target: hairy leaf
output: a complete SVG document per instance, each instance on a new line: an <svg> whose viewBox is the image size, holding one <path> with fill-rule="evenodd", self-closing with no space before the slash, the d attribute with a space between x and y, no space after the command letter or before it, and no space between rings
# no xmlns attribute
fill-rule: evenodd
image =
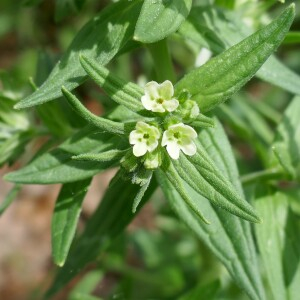
<svg viewBox="0 0 300 300"><path fill-rule="evenodd" d="M210 49L213 53L218 54L222 52L226 49L238 43L253 33L252 29L247 26L236 12L223 11L217 10L209 6L205 7L194 7L185 23L184 22L180 28L180 33L186 38L203 47ZM256 75L263 80L280 87L288 91L296 94L300 94L300 76L281 63L275 56L271 56L258 71ZM289 77L289 81L285 79Z"/></svg>
<svg viewBox="0 0 300 300"><path fill-rule="evenodd" d="M65 97L72 108L77 114L85 119L88 123L93 125L101 130L115 134L124 134L124 125L123 123L115 122L105 118L97 116L92 113L86 108L85 107L76 96L69 91L63 86L62 88L62 92Z"/></svg>
<svg viewBox="0 0 300 300"><path fill-rule="evenodd" d="M172 187L165 177L159 174L159 181L166 196L172 207L182 220L193 231L197 234L226 267L233 279L248 295L252 300L263 300L265 297L263 289L257 261L256 253L249 223L219 208L214 206L204 197L186 184L185 188L189 191L190 195L195 201L205 216L210 220L211 224L209 225L204 224L188 207L176 191ZM218 166L222 173L234 186L242 199L243 195L235 160L229 142L220 124L218 122L215 129L204 129L199 136L201 143L206 150L210 157Z"/></svg>
<svg viewBox="0 0 300 300"><path fill-rule="evenodd" d="M140 99L144 93L142 88L135 84L134 83L126 82L117 77L110 74L109 70L102 66L97 62L84 56L80 56L80 61L83 67L88 74L99 86L103 88L114 101L121 105L123 105L127 108L135 112L137 112L145 110L140 100Z"/></svg>
<svg viewBox="0 0 300 300"><path fill-rule="evenodd" d="M274 155L277 159L273 157L271 162L272 166L277 166L280 164L289 176L290 175L293 179L300 179L300 126L299 122L300 108L300 95L294 98L285 111L283 115L282 120L279 124L276 133L272 148Z"/></svg>
<svg viewBox="0 0 300 300"><path fill-rule="evenodd" d="M84 198L87 192L91 179L89 179L78 182L64 184L56 201L54 212L52 219L52 254L54 262L59 266L63 266L64 264L70 249L70 247L74 237L79 217L81 210L81 205Z"/></svg>
<svg viewBox="0 0 300 300"><path fill-rule="evenodd" d="M144 43L153 43L163 39L172 33L176 31L188 15L190 11L192 3L192 0L174 0L170 1L160 0L152 1L154 0L145 0L141 10L141 12L137 22L134 34L134 39L140 41Z"/></svg>
<svg viewBox="0 0 300 300"><path fill-rule="evenodd" d="M284 38L289 29L294 17L295 11L294 5L291 5L276 19L268 25L216 57L210 60L204 65L192 71L186 75L176 84L175 88L178 93L185 88L192 94L192 98L198 102L200 109L204 112L210 110L223 102L236 92L254 75L267 59L277 48Z"/></svg>
<svg viewBox="0 0 300 300"><path fill-rule="evenodd" d="M255 205L257 209L263 217L265 222L255 227L259 250L261 254L263 264L266 271L267 280L272 294L271 298L275 300L288 299L293 300L297 300L299 296L300 290L299 282L300 278L300 249L299 242L300 236L299 231L300 229L299 222L289 208L288 199L289 195L278 192L272 195L260 198L255 201Z"/></svg>
<svg viewBox="0 0 300 300"><path fill-rule="evenodd" d="M73 160L72 156L84 153L96 153L115 149L123 146L118 137L112 137L110 134L104 133L93 127L88 126L69 138L57 148L52 150L48 153L42 155L21 169L10 173L5 176L5 179L9 181L28 184L33 183L39 184L62 183L72 182L88 178L110 167L114 164L114 161L97 163L89 161L81 161Z"/></svg>
<svg viewBox="0 0 300 300"><path fill-rule="evenodd" d="M57 64L46 81L36 92L19 102L15 107L19 109L34 106L57 98L62 95L60 90L63 85L68 89L72 90L81 84L86 78L85 72L81 66L79 60L79 54L82 53L88 57L93 57L101 64L105 65L111 60L133 35L134 25L140 10L141 4L141 0L129 1L123 0L109 6L101 12L84 26L76 36L67 51L62 58Z"/></svg>
<svg viewBox="0 0 300 300"><path fill-rule="evenodd" d="M141 188L139 185L132 184L130 181L123 181L118 174L116 176L117 180L113 179L111 184L104 196L99 206L93 215L89 220L83 233L72 250L63 268L60 270L54 283L48 294L51 295L55 293L82 270L87 264L96 259L103 250L108 247L112 240L123 231L136 214L132 214L132 205L135 197ZM153 180L145 194L143 199L137 210L139 210L142 206L149 198L157 185Z"/></svg>
<svg viewBox="0 0 300 300"><path fill-rule="evenodd" d="M181 154L179 161L174 161L173 163L179 175L193 188L200 194L209 200L215 205L225 209L232 213L249 221L254 222L260 222L260 219L252 207L238 194L233 185L229 182L203 148L201 144L197 144L198 152L193 156L188 158Z"/></svg>

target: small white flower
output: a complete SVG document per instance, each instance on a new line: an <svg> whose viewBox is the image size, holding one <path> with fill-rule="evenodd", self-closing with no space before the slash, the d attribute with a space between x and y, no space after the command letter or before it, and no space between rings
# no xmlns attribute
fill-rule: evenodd
<svg viewBox="0 0 300 300"><path fill-rule="evenodd" d="M196 131L191 127L182 123L180 123L171 126L163 133L162 146L167 146L166 148L171 158L175 159L179 159L180 150L182 150L186 155L191 156L195 154L197 150L195 143L193 141L197 136Z"/></svg>
<svg viewBox="0 0 300 300"><path fill-rule="evenodd" d="M170 112L174 111L178 107L179 103L178 99L172 98L174 94L174 89L172 83L168 80L167 80L160 84L154 81L147 83L145 87L145 95L141 99L143 106L148 110L155 112L160 112L162 113L166 111Z"/></svg>
<svg viewBox="0 0 300 300"><path fill-rule="evenodd" d="M130 132L129 139L130 144L134 145L133 148L133 154L137 157L143 156L147 151L151 152L158 147L158 141L161 135L160 132L157 127L149 125L146 123L141 121L136 123L136 129Z"/></svg>

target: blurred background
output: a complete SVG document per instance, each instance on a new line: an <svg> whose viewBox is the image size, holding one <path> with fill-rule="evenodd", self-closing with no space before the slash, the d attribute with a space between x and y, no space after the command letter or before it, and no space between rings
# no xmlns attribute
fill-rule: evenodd
<svg viewBox="0 0 300 300"><path fill-rule="evenodd" d="M33 154L45 141L43 134L38 138L33 139L28 120L40 126L39 117L47 125L47 110L31 109L27 111L13 112L12 107L15 102L32 92L34 84L40 85L61 55L66 49L78 31L88 20L109 3L109 1L83 0L70 1L40 0L26 0L22 1L0 0L0 99L11 99L6 102L0 100L0 155L1 177L6 173L19 167L30 160ZM226 271L196 237L189 232L175 217L158 191L144 208L128 229L128 233L118 239L111 249L92 272L87 273L90 282L95 282L94 294L107 299L124 299L124 290L130 289L134 299L149 299L155 295L160 295L159 299L169 299L188 282L192 286L199 282L208 285L208 291L217 290L220 284L218 274L222 274L222 286L233 299L246 299L231 281ZM51 258L51 217L55 201L59 191L59 185L42 186L27 185L12 191L18 195L16 199L0 218L0 299L9 300L40 299L42 294L49 286L55 273ZM143 83L153 73L151 58L145 49L139 49L132 53L120 56L109 65L113 72L127 80ZM246 87L250 104L255 102L257 98L262 99L280 111L291 98L290 94L254 78ZM115 171L111 170L95 177L84 204L79 226L80 231L98 203ZM86 106L95 113L99 114L104 110L112 107L111 101L89 80L77 90ZM185 45L175 36L169 43L177 73L181 74L194 66L196 56L191 47ZM253 168L258 164L255 157L255 150L239 139L228 127L231 139L236 148L240 171L245 173L251 171L245 161L254 161ZM300 45L286 42L277 53L284 63L299 74L300 70ZM69 124L57 124L58 128L50 128L51 134L62 141L78 128L84 126L84 121L72 118L71 113L67 111ZM74 284L83 278L77 278L56 299L77 299L72 293ZM0 179L0 204L14 185ZM270 10L270 15L277 15L282 8L278 3ZM292 29L300 31L299 13ZM207 1L197 1L203 5Z"/></svg>

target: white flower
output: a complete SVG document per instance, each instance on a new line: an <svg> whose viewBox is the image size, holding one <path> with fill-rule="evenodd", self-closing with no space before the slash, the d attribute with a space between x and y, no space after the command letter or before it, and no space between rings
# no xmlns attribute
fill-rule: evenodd
<svg viewBox="0 0 300 300"><path fill-rule="evenodd" d="M155 112L160 112L162 113L166 111L170 112L174 111L178 107L179 103L178 99L172 98L174 94L174 89L172 83L168 80L167 80L160 84L154 81L147 83L145 87L145 95L141 99L143 106L148 110Z"/></svg>
<svg viewBox="0 0 300 300"><path fill-rule="evenodd" d="M133 148L133 154L137 157L143 156L147 151L151 152L158 147L158 141L161 135L160 132L157 127L149 125L146 123L141 121L136 123L136 130L131 131L130 135L129 136L129 140L130 144L134 145Z"/></svg>
<svg viewBox="0 0 300 300"><path fill-rule="evenodd" d="M171 158L175 159L179 159L180 149L187 155L191 156L195 154L197 150L195 143L193 141L197 136L196 131L191 127L182 123L181 123L170 126L163 134L162 146L167 146L166 148Z"/></svg>

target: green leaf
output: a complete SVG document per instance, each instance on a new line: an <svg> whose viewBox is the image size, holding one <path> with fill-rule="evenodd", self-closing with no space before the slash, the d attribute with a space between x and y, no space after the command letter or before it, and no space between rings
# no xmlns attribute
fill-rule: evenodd
<svg viewBox="0 0 300 300"><path fill-rule="evenodd" d="M77 161L72 159L72 156L84 153L96 153L111 150L123 146L118 137L112 137L110 134L104 133L93 127L88 126L83 129L68 139L57 148L52 150L48 153L42 155L20 170L9 173L4 178L9 181L28 184L34 183L39 184L64 183L77 181L92 177L94 175L114 165L114 161L99 163L88 161Z"/></svg>
<svg viewBox="0 0 300 300"><path fill-rule="evenodd" d="M70 249L70 247L74 237L79 217L81 210L81 205L84 198L86 194L91 181L91 179L81 181L67 184L63 185L56 201L54 212L52 219L52 254L55 265L56 264L59 266L63 266L64 264Z"/></svg>
<svg viewBox="0 0 300 300"><path fill-rule="evenodd" d="M189 90L193 97L199 104L201 111L205 112L220 104L241 88L259 69L280 44L288 31L294 17L294 5L292 4L276 19L268 25L222 53L216 57L210 60L204 65L187 74L184 78L177 83L176 88L177 92L185 88ZM273 57L267 62L267 66L262 66L262 77L270 82L278 83L278 74L282 74L283 70L280 63ZM283 83L288 81L288 90L296 92L300 92L299 87L300 78L293 76L289 76L292 72L284 70L286 75L280 79ZM271 64L276 67L269 68ZM223 46L219 44L219 49ZM286 78L292 78L287 81ZM234 39L233 43L237 42ZM293 84L290 83L293 79Z"/></svg>
<svg viewBox="0 0 300 300"><path fill-rule="evenodd" d="M15 101L12 99L8 97L1 95L0 96L0 120L4 123L13 127L11 128L24 130L29 127L29 122L27 116L24 112L16 111L13 108Z"/></svg>
<svg viewBox="0 0 300 300"><path fill-rule="evenodd" d="M159 174L159 182L168 200L175 211L182 220L207 246L220 260L225 266L235 282L239 286L245 291L252 300L265 300L264 292L259 271L256 253L249 223L219 208L214 206L204 197L185 183L185 187L189 193L191 198L197 199L196 203L206 217L212 222L209 226L205 224L191 211L175 189L172 189L166 177ZM201 143L206 150L210 157L216 164L220 170L234 186L242 199L243 195L236 164L231 147L221 124L217 121L215 129L204 129L199 136Z"/></svg>
<svg viewBox="0 0 300 300"><path fill-rule="evenodd" d="M72 159L77 160L91 161L98 162L103 162L120 159L126 154L127 150L121 150L113 149L115 150L111 150L104 152L95 154L95 153L88 154L90 153L85 154L81 154L76 156L72 156Z"/></svg>
<svg viewBox="0 0 300 300"><path fill-rule="evenodd" d="M181 25L179 32L186 38L201 46L209 49L217 55L226 49L236 44L254 32L244 23L239 13L222 10L223 11L217 10L208 5L207 7L194 7L186 21ZM295 94L300 94L300 76L288 68L273 56L271 56L256 74L260 78L265 81L280 87ZM289 77L289 81L285 79Z"/></svg>
<svg viewBox="0 0 300 300"><path fill-rule="evenodd" d="M148 178L146 178L146 182L144 182L139 191L136 195L134 199L132 209L132 213L135 213L144 196L144 195L148 188L151 182L152 177L153 173L152 171L148 176Z"/></svg>
<svg viewBox="0 0 300 300"><path fill-rule="evenodd" d="M162 163L161 169L166 177L170 182L171 189L175 189L183 200L184 200L186 204L198 217L198 218L206 224L210 224L210 221L204 216L202 212L197 205L184 186L184 182L171 161L167 154L166 154L163 160L163 165Z"/></svg>
<svg viewBox="0 0 300 300"><path fill-rule="evenodd" d="M125 127L123 123L115 122L105 118L101 117L99 117L90 112L80 101L80 100L63 86L62 88L62 92L65 97L72 108L78 115L85 119L88 123L93 125L104 131L109 132L114 134L118 134L122 135L125 131Z"/></svg>
<svg viewBox="0 0 300 300"><path fill-rule="evenodd" d="M93 215L89 220L83 233L80 237L75 246L71 251L64 267L60 270L54 283L48 293L49 296L54 294L76 275L89 263L96 259L101 252L107 248L113 239L123 231L133 218L136 215L132 213L132 204L135 197L141 188L139 185L132 184L130 181L125 181L119 178L119 173L115 176L118 180L113 179L111 184L103 198L99 206ZM156 187L156 183L152 180L150 185L138 209L140 209L149 198Z"/></svg>
<svg viewBox="0 0 300 300"><path fill-rule="evenodd" d="M3 142L0 143L0 166L1 166L7 163L10 164L12 163L19 158L20 155L24 153L24 150L26 146L36 135L34 131L32 130L27 130L25 131L17 131L14 133L8 138Z"/></svg>
<svg viewBox="0 0 300 300"><path fill-rule="evenodd" d="M87 299L79 296L83 295L86 295L93 292L93 291L102 279L104 275L102 271L98 270L92 270L84 276L71 292L69 296L68 300L76 300L81 299L85 300Z"/></svg>
<svg viewBox="0 0 300 300"><path fill-rule="evenodd" d="M205 285L202 284L202 283L198 285L194 288L186 293L185 295L179 298L179 300L205 300L209 299L210 300L214 300L217 294L221 287L221 284L219 280L217 280Z"/></svg>
<svg viewBox="0 0 300 300"><path fill-rule="evenodd" d="M68 121L66 113L68 108L63 106L65 100L62 98L60 98L55 101L49 102L35 108L37 112L39 117L52 134L58 137L68 137L71 133L71 128ZM39 51L38 56L37 67L35 79L35 85L40 86L46 80L50 73L54 65L53 60L48 53L44 51ZM77 123L80 123L78 119L77 117Z"/></svg>
<svg viewBox="0 0 300 300"><path fill-rule="evenodd" d="M83 67L88 74L98 85L104 89L113 100L119 104L124 106L129 109L135 112L139 112L145 110L140 100L144 93L143 89L134 83L126 82L110 73L109 70L102 66L96 61L88 58L82 55L80 57L80 61Z"/></svg>
<svg viewBox="0 0 300 300"><path fill-rule="evenodd" d="M73 41L67 51L62 58L57 64L44 84L38 90L28 97L20 101L15 107L19 109L41 104L59 97L62 95L60 90L63 85L68 89L71 90L83 83L86 78L85 72L82 68L79 61L79 54L81 53L89 57L95 58L99 64L105 65L110 61L127 42L132 37L136 19L139 13L141 5L141 0L129 1L123 0L108 6L82 28Z"/></svg>
<svg viewBox="0 0 300 300"><path fill-rule="evenodd" d="M272 148L274 154L271 160L271 166L277 166L281 165L285 171L291 178L300 180L300 126L299 122L300 108L300 95L294 98L285 111L276 131L275 137Z"/></svg>
<svg viewBox="0 0 300 300"><path fill-rule="evenodd" d="M231 103L238 113L240 113L245 120L245 122L254 134L255 138L260 140L264 145L270 145L273 139L273 133L267 122L265 120L252 106L255 106L255 103L251 103L244 95L238 95L237 97L233 97L233 101Z"/></svg>
<svg viewBox="0 0 300 300"><path fill-rule="evenodd" d="M266 277L270 288L271 294L270 298L276 300L286 299L295 300L299 299L300 288L299 284L300 278L300 245L299 247L300 231L299 220L296 219L289 207L289 195L280 192L260 198L255 201L255 206L264 218L265 222L255 227L258 245L262 260L266 273Z"/></svg>
<svg viewBox="0 0 300 300"><path fill-rule="evenodd" d="M300 44L300 33L299 31L297 32L289 32L284 40L284 44Z"/></svg>
<svg viewBox="0 0 300 300"><path fill-rule="evenodd" d="M234 187L222 173L199 142L197 146L198 149L196 154L191 157L188 157L181 155L179 160L172 162L179 175L195 190L214 204L240 217L252 222L260 222L260 219L254 210L239 194Z"/></svg>
<svg viewBox="0 0 300 300"><path fill-rule="evenodd" d="M15 185L9 192L5 197L3 201L1 202L0 207L0 217L10 205L16 198L22 186L20 185Z"/></svg>
<svg viewBox="0 0 300 300"><path fill-rule="evenodd" d="M192 3L192 0L155 0L157 1L149 0L145 0L141 10L141 12L137 22L134 34L134 39L144 43L151 43L156 42L163 39L169 35L175 32L188 15L190 11Z"/></svg>

